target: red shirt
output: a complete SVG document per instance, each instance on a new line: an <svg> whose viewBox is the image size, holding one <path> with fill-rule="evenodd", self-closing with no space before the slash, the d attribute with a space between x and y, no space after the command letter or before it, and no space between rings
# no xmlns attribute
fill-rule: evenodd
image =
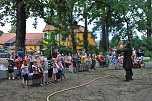
<svg viewBox="0 0 152 101"><path fill-rule="evenodd" d="M104 56L101 54L100 53L99 59L102 61L104 61Z"/></svg>

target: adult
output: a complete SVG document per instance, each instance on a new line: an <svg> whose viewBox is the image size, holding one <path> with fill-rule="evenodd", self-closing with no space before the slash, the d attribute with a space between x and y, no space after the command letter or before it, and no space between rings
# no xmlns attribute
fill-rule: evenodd
<svg viewBox="0 0 152 101"><path fill-rule="evenodd" d="M29 57L30 67L29 68L29 72L32 73L33 73L33 69L32 66L34 61L36 60L34 54L32 52Z"/></svg>
<svg viewBox="0 0 152 101"><path fill-rule="evenodd" d="M17 54L20 54L22 59L24 59L25 56L24 52L20 47L19 50L18 49Z"/></svg>
<svg viewBox="0 0 152 101"><path fill-rule="evenodd" d="M125 47L123 49L124 54L123 67L124 68L126 72L125 77L126 78L125 81L127 81L132 80L133 72L132 71L133 65L133 61L131 57L132 55L132 50L130 42L127 41L125 44Z"/></svg>
<svg viewBox="0 0 152 101"><path fill-rule="evenodd" d="M12 51L10 58L12 61L13 59L13 63L14 62L16 58L16 54L13 52Z"/></svg>

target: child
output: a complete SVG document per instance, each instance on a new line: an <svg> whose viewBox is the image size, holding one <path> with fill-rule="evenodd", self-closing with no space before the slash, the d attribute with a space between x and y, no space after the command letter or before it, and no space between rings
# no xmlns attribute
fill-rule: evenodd
<svg viewBox="0 0 152 101"><path fill-rule="evenodd" d="M76 71L78 71L79 73L81 64L81 59L78 55L76 61Z"/></svg>
<svg viewBox="0 0 152 101"><path fill-rule="evenodd" d="M34 59L32 67L33 71L33 86L38 86L39 84L39 80L40 82L39 78L39 74L40 70L37 65L37 61L35 60Z"/></svg>
<svg viewBox="0 0 152 101"><path fill-rule="evenodd" d="M14 74L14 66L13 59L12 61L11 59L7 61L9 62L8 69L8 74L9 78L7 79L12 79L10 78L15 79Z"/></svg>
<svg viewBox="0 0 152 101"><path fill-rule="evenodd" d="M58 58L56 63L55 63L58 70L58 71L56 75L58 81L61 81L61 74L63 66L60 60Z"/></svg>
<svg viewBox="0 0 152 101"><path fill-rule="evenodd" d="M86 60L86 71L89 71L90 67L91 69L91 64L92 60L90 56L88 56Z"/></svg>
<svg viewBox="0 0 152 101"><path fill-rule="evenodd" d="M29 65L28 67L27 60L25 59L23 59L23 63L21 67L23 79L24 79L24 86L27 87L28 87L28 79L29 69L28 71Z"/></svg>
<svg viewBox="0 0 152 101"><path fill-rule="evenodd" d="M65 65L64 67L62 60L61 62L62 66L61 73L61 81L63 78L66 79L65 70ZM62 59L62 58L61 57L61 59Z"/></svg>
<svg viewBox="0 0 152 101"><path fill-rule="evenodd" d="M85 71L86 67L85 66L87 57L86 56L84 52L81 57L81 61L82 65L80 68L81 71Z"/></svg>
<svg viewBox="0 0 152 101"><path fill-rule="evenodd" d="M22 59L20 54L18 54L17 59L15 61L17 69L17 78L20 79L21 77L21 71Z"/></svg>
<svg viewBox="0 0 152 101"><path fill-rule="evenodd" d="M94 69L95 70L96 61L95 56L92 57L91 70Z"/></svg>
<svg viewBox="0 0 152 101"><path fill-rule="evenodd" d="M44 78L43 74L46 67L45 62L44 64L44 60L43 59L40 63L40 67L39 65L40 69L40 82L42 86L43 84L43 76Z"/></svg>
<svg viewBox="0 0 152 101"><path fill-rule="evenodd" d="M50 81L51 79L52 81L53 71L53 61L52 63L53 57L51 56L49 57L48 58L48 67L47 65L48 72L48 76L47 85Z"/></svg>
<svg viewBox="0 0 152 101"><path fill-rule="evenodd" d="M56 75L58 72L58 68L56 67L56 63L54 58L52 66L53 68L53 75L52 73L53 82L56 82L57 80L57 75Z"/></svg>
<svg viewBox="0 0 152 101"><path fill-rule="evenodd" d="M76 72L77 71L76 66L76 62L77 58L75 54L72 58L73 67L73 71Z"/></svg>

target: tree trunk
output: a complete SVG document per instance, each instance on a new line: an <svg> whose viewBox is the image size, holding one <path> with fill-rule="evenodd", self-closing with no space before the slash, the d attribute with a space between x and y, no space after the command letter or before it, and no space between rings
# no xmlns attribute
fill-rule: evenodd
<svg viewBox="0 0 152 101"><path fill-rule="evenodd" d="M104 51L106 48L106 30L105 23L103 23L102 30L102 34L101 32L102 36L100 40L100 47L102 47Z"/></svg>
<svg viewBox="0 0 152 101"><path fill-rule="evenodd" d="M107 15L105 17L105 23L103 24L102 31L102 47L104 51L107 51L109 48L109 29L111 14L111 10L109 6L107 13ZM105 12L106 12L106 11L105 10Z"/></svg>
<svg viewBox="0 0 152 101"><path fill-rule="evenodd" d="M84 15L85 23L85 29L83 35L83 39L85 52L89 51L88 50L88 25L87 14Z"/></svg>
<svg viewBox="0 0 152 101"><path fill-rule="evenodd" d="M17 17L16 30L16 52L19 48L23 49L24 52L25 50L25 44L26 30L26 5L24 4L24 0L17 0L17 8L16 12L18 13L16 13Z"/></svg>
<svg viewBox="0 0 152 101"><path fill-rule="evenodd" d="M151 0L147 0L147 6L148 10L147 15L147 27L148 25L147 32L147 41L149 45L152 45L151 40L152 35L151 37L152 31L152 24L151 11L152 8L151 3L152 3Z"/></svg>
<svg viewBox="0 0 152 101"><path fill-rule="evenodd" d="M76 52L76 46L75 35L74 28L72 28L72 32L71 36L72 40L72 46L74 51Z"/></svg>

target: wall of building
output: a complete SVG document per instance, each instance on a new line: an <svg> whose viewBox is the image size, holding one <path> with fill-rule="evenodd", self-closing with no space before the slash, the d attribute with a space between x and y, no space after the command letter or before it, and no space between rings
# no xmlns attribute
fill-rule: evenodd
<svg viewBox="0 0 152 101"><path fill-rule="evenodd" d="M39 51L40 49L40 45L26 45L26 50L29 51L30 49L30 48L36 51Z"/></svg>
<svg viewBox="0 0 152 101"><path fill-rule="evenodd" d="M58 35L60 34L56 35L55 36L55 40L58 41L58 45L60 45L67 46L72 48L72 40L71 36L69 36L65 39L67 40L62 40L62 34ZM78 45L77 44L77 49L83 49L83 33L76 33L75 39L76 37L76 42ZM94 38L92 37L92 33L89 32L88 35L88 39L89 45L96 45ZM48 32L44 32L44 36L47 38L49 37L47 36L51 36L49 35L54 33L50 33L53 31L48 31ZM45 34L47 33L48 35Z"/></svg>

